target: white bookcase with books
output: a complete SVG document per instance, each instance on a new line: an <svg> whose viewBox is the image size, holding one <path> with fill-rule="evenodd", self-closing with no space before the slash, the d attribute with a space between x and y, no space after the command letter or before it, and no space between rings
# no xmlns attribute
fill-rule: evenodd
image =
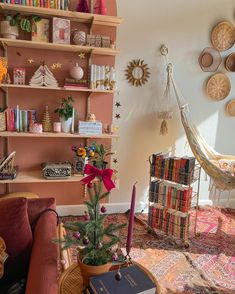
<svg viewBox="0 0 235 294"><path fill-rule="evenodd" d="M158 153L152 155L150 158L150 175L149 198L148 225L150 230L154 229L162 232L175 238L183 241L185 247L189 247L189 226L193 226L195 235L196 235L199 194L200 182L201 168L195 161L195 157L171 157L166 154ZM195 207L194 225L190 218L190 214Z"/></svg>

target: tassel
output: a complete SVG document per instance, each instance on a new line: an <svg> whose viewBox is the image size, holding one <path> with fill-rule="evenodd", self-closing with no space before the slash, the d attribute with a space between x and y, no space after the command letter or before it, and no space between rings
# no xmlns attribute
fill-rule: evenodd
<svg viewBox="0 0 235 294"><path fill-rule="evenodd" d="M168 132L168 128L167 121L164 119L161 124L160 129L160 135L164 135L163 136L167 134Z"/></svg>

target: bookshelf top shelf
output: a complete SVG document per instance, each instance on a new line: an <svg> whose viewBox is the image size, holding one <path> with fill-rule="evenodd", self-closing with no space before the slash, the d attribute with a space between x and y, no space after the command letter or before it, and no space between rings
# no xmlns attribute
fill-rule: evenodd
<svg viewBox="0 0 235 294"><path fill-rule="evenodd" d="M106 48L100 47L78 46L80 45L62 44L51 43L41 42L37 42L25 40L14 39L0 38L0 41L3 46L14 47L30 48L35 49L42 49L58 51L71 52L83 52L92 54L103 55L115 56L116 55L121 51L117 49Z"/></svg>
<svg viewBox="0 0 235 294"><path fill-rule="evenodd" d="M84 13L72 11L67 11L49 8L45 8L29 6L18 5L12 4L0 3L0 9L1 11L21 13L23 15L30 15L34 14L44 17L49 18L56 17L60 17L64 18L69 19L72 21L86 23L91 23L95 25L103 25L107 26L116 27L121 24L122 20L122 18L114 16L102 15L88 13Z"/></svg>

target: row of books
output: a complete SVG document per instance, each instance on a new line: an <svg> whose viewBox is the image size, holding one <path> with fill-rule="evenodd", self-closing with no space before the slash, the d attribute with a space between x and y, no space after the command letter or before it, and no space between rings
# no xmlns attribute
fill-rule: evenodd
<svg viewBox="0 0 235 294"><path fill-rule="evenodd" d="M69 0L2 0L3 3L11 4L15 4L19 5L28 6L38 7L45 8L52 8L60 10L69 10Z"/></svg>
<svg viewBox="0 0 235 294"><path fill-rule="evenodd" d="M158 229L165 232L166 234L174 236L177 238L181 239L185 239L187 235L189 227L189 214L178 211L171 209L166 209L162 207L156 207L150 206L149 209L148 220L148 224L150 227Z"/></svg>
<svg viewBox="0 0 235 294"><path fill-rule="evenodd" d="M167 180L176 182L181 184L188 185L193 181L194 172L195 164L195 158L186 156L184 157L169 157L168 155L160 153L152 154L151 176L155 176L155 177Z"/></svg>
<svg viewBox="0 0 235 294"><path fill-rule="evenodd" d="M16 108L8 108L6 112L7 131L27 132L29 132L30 125L36 122L36 110L20 110L18 104Z"/></svg>
<svg viewBox="0 0 235 294"><path fill-rule="evenodd" d="M186 212L190 209L192 196L192 188L187 187L178 185L176 184L167 182L163 180L157 180L151 181L149 192L149 201L152 202L157 203L161 205L166 208L170 208L181 211L182 212Z"/></svg>
<svg viewBox="0 0 235 294"><path fill-rule="evenodd" d="M64 87L67 88L88 88L88 81L85 79L80 79L80 80L72 78L65 78L65 82Z"/></svg>
<svg viewBox="0 0 235 294"><path fill-rule="evenodd" d="M116 74L115 70L113 66L105 65L101 66L93 64L90 67L90 85L91 89L108 90L115 90L116 86Z"/></svg>

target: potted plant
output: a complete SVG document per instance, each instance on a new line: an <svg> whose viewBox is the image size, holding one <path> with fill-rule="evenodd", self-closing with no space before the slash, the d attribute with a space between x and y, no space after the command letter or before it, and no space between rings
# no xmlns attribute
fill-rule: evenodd
<svg viewBox="0 0 235 294"><path fill-rule="evenodd" d="M89 200L84 202L87 207L84 217L84 221L70 222L65 222L64 227L72 234L65 235L63 240L56 240L63 244L63 249L66 249L72 246L77 246L78 254L78 262L82 272L84 284L87 285L89 277L103 273L108 271L113 263L119 263L124 261L124 257L118 255L117 248L117 244L121 241L117 235L117 231L118 231L127 225L125 224L119 224L109 223L106 227L104 224L106 207L99 203L109 196L110 192L115 186L111 179L112 177L113 170L107 168L105 172L89 164L86 164L84 173L89 175L81 180L87 187L89 195Z"/></svg>
<svg viewBox="0 0 235 294"><path fill-rule="evenodd" d="M111 147L109 146L105 146L102 144L98 144L98 143L94 141L91 145L92 146L95 153L93 163L94 166L100 169L105 169L108 163L105 159L107 158L105 157L112 155L116 153L112 152L111 151Z"/></svg>
<svg viewBox="0 0 235 294"><path fill-rule="evenodd" d="M68 96L68 98L62 98L61 100L60 107L53 112L58 113L61 123L62 132L67 133L68 133L71 131L73 112L73 104L72 104L74 101L72 97L73 96Z"/></svg>
<svg viewBox="0 0 235 294"><path fill-rule="evenodd" d="M33 16L30 18L24 18L18 13L15 15L6 15L1 23L0 28L2 37L4 38L15 39L19 36L19 26L20 28L20 29L29 33L31 32L35 32L36 30L36 22L40 21L42 19L38 16Z"/></svg>

